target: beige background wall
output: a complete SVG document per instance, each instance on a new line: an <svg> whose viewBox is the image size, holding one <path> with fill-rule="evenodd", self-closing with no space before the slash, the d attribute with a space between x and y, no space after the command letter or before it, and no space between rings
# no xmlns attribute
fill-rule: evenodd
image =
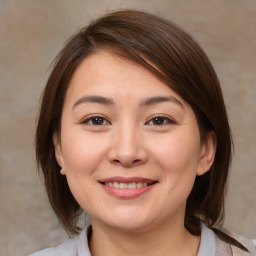
<svg viewBox="0 0 256 256"><path fill-rule="evenodd" d="M111 0L107 1L99 0L90 1L82 0L67 1L55 0L0 0L0 123L0 256L17 256L26 255L30 252L59 243L65 237L60 229L46 198L42 182L38 177L36 171L34 152L34 136L35 122L40 94L48 75L48 67L52 60L67 38L89 20L106 10L111 10L122 7L137 8L151 12L171 19L182 26L196 38L208 54L214 65L221 81L233 131L236 150L230 178L230 188L227 202L226 227L247 236L256 238L256 168L255 164L256 154L256 14L256 0L250 0L147 0L125 1Z"/></svg>

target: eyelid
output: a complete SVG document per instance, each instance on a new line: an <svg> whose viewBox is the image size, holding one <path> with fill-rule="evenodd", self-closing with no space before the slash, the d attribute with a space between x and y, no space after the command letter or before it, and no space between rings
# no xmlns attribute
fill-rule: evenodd
<svg viewBox="0 0 256 256"><path fill-rule="evenodd" d="M80 120L80 123L84 124L88 124L94 126L98 126L93 124L89 124L89 120L90 121L94 118L101 118L105 120L106 122L107 120L107 124L98 125L99 126L110 125L111 125L111 123L106 117L101 114L92 114L88 115L84 117Z"/></svg>
<svg viewBox="0 0 256 256"><path fill-rule="evenodd" d="M173 120L175 119L171 117L166 115L161 114L158 114L151 116L146 122L145 124L148 125L150 125L149 122L153 120L154 119L160 117L158 118L162 118L169 121L168 122L167 124L157 125L154 126L163 126L168 125L177 124L176 120ZM152 125L153 125L152 123L151 126Z"/></svg>

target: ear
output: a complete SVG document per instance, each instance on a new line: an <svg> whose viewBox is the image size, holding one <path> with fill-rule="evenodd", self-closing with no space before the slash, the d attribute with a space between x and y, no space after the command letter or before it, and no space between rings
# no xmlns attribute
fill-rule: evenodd
<svg viewBox="0 0 256 256"><path fill-rule="evenodd" d="M212 131L208 133L205 139L202 143L201 147L199 163L197 173L196 171L197 176L200 176L204 174L208 171L209 171L214 161L216 151L217 143L216 134Z"/></svg>
<svg viewBox="0 0 256 256"><path fill-rule="evenodd" d="M58 163L58 164L61 168L61 174L65 175L65 170L64 161L63 157L61 144L59 135L55 133L54 132L53 139L52 137L55 150L55 156L56 160Z"/></svg>

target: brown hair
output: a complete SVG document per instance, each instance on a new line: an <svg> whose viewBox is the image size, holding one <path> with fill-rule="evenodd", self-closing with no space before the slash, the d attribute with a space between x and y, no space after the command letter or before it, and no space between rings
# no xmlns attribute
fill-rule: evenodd
<svg viewBox="0 0 256 256"><path fill-rule="evenodd" d="M106 49L118 55L138 63L147 69L173 89L177 93L192 107L196 115L200 129L201 139L204 140L208 131L214 131L217 139L217 146L215 159L210 171L203 175L196 177L195 183L187 201L185 221L186 228L193 234L197 234L199 229L195 227L193 219L199 218L205 222L209 228L221 224L224 214L224 200L228 173L232 151L232 141L224 102L219 82L215 72L207 56L193 38L173 23L150 14L137 11L125 10L106 15L93 22L73 36L56 58L55 65L44 90L36 134L36 153L38 164L43 172L46 188L50 202L60 222L69 233L78 233L77 219L82 211L69 189L66 177L59 174L60 168L55 159L54 146L52 139L54 133L60 134L61 115L65 96L73 72L83 59L100 49Z"/></svg>

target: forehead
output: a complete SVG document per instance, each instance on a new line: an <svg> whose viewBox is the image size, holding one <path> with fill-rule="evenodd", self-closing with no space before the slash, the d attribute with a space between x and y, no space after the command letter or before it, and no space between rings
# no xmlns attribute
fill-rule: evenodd
<svg viewBox="0 0 256 256"><path fill-rule="evenodd" d="M129 97L137 98L142 97L147 97L159 95L163 96L166 95L171 95L176 97L181 100L183 99L178 95L168 86L162 81L142 66L130 60L121 57L108 51L101 50L96 53L91 55L84 59L76 69L70 81L67 94L67 98L74 97L78 97L84 94L103 94L107 96L116 97L122 96L126 98Z"/></svg>

